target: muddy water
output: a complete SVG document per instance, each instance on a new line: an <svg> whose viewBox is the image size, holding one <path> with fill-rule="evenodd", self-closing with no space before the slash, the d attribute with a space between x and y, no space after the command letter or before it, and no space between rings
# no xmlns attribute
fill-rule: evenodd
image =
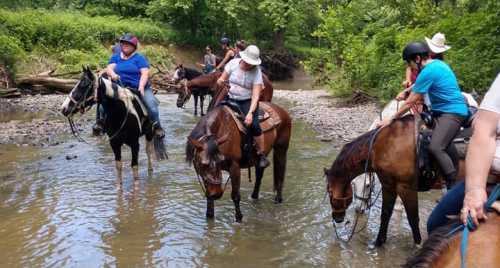
<svg viewBox="0 0 500 268"><path fill-rule="evenodd" d="M216 202L216 220L208 221L205 217L205 201L192 168L184 162L184 148L186 136L197 120L192 114L192 103L184 110L176 109L174 96L160 96L162 124L168 128L167 137L170 160L155 164L154 174L147 175L144 151L140 157L140 182L136 185L132 184L130 168L126 169L123 189L119 190L115 184L113 155L105 138L86 137L89 145L75 142L70 139L59 145L47 148L4 146L0 147L0 267L258 267L396 267L415 249L405 216L397 213L393 215L387 244L382 249L370 249L369 242L375 238L378 227L379 204L372 210L368 227L347 244L337 241L332 227L329 204L325 199L325 183L322 174L323 167L328 166L337 154L330 144L317 141L313 132L299 120L294 122L292 143L289 153L283 204L275 205L273 201L271 168L267 170L263 182L260 200L254 201L249 198L253 185L243 178L241 209L245 217L240 225L234 222L233 205L227 190L223 198ZM434 195L421 195L421 213L423 220L434 203ZM67 161L65 155L77 155L76 159ZM124 159L130 159L129 150L125 150Z"/></svg>

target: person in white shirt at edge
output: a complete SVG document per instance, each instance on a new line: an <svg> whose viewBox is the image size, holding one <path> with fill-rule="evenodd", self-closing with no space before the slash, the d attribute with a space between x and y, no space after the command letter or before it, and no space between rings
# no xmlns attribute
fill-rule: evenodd
<svg viewBox="0 0 500 268"><path fill-rule="evenodd" d="M233 59L226 64L223 72L217 83L221 86L228 80L230 87L226 100L236 104L245 117L244 123L248 129L248 134L254 137L256 144L256 150L259 157L258 166L262 168L269 166L269 162L265 156L264 151L264 138L259 123L258 115L257 111L258 107L258 103L263 86L263 82L262 73L259 65L261 64L260 51L258 47L254 45L250 45L243 51L239 53L241 58Z"/></svg>
<svg viewBox="0 0 500 268"><path fill-rule="evenodd" d="M459 182L448 191L434 209L428 219L427 226L428 233L430 233L438 227L445 225L449 222L448 215L456 215L460 213L462 221L466 223L467 214L470 214L475 224L479 224L479 220L487 218L483 207L487 199L486 186L489 173L500 173L500 141L496 139L500 134L500 73L496 78L483 100L473 122L473 135L469 144L466 159L466 175L465 182ZM498 205L496 203L494 206L499 211Z"/></svg>

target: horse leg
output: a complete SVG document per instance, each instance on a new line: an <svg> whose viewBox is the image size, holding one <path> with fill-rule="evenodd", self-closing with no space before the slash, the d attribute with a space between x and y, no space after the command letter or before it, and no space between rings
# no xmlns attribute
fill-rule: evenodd
<svg viewBox="0 0 500 268"><path fill-rule="evenodd" d="M243 217L243 216L240 209L240 198L241 200L240 191L240 177L241 173L240 168L238 165L233 164L230 169L230 177L232 189L231 196L233 202L235 207L235 218L236 222L241 222Z"/></svg>
<svg viewBox="0 0 500 268"><path fill-rule="evenodd" d="M200 112L201 110L200 115L203 116L204 116L203 108L204 104L205 95L200 95Z"/></svg>
<svg viewBox="0 0 500 268"><path fill-rule="evenodd" d="M282 197L282 193L285 175L287 159L287 147L276 146L273 150L274 150L273 155L273 176L274 190L276 193L275 199L275 203L282 203L283 199Z"/></svg>
<svg viewBox="0 0 500 268"><path fill-rule="evenodd" d="M121 144L117 143L110 143L111 146L115 157L115 164L117 175L117 181L121 186L122 180L122 173L123 165L121 159Z"/></svg>
<svg viewBox="0 0 500 268"><path fill-rule="evenodd" d="M253 192L251 196L253 200L254 199L258 199L259 197L260 188L264 171L264 169L256 166L255 169L256 179Z"/></svg>
<svg viewBox="0 0 500 268"><path fill-rule="evenodd" d="M197 116L197 111L198 99L198 95L194 95L194 115Z"/></svg>
<svg viewBox="0 0 500 268"><path fill-rule="evenodd" d="M379 232L375 244L378 247L385 243L387 236L387 231L389 223L393 210L395 202L397 195L395 189L382 185L382 200L383 204L382 205L381 222Z"/></svg>
<svg viewBox="0 0 500 268"><path fill-rule="evenodd" d="M138 164L138 155L140 146L139 145L139 141L137 140L131 145L132 159L131 164L133 175L134 180L138 180L139 179Z"/></svg>
<svg viewBox="0 0 500 268"><path fill-rule="evenodd" d="M214 217L214 200L210 198L207 198L207 204L206 217L210 219L213 219Z"/></svg>
<svg viewBox="0 0 500 268"><path fill-rule="evenodd" d="M153 171L152 160L154 151L153 150L153 144L152 140L147 140L146 138L146 151L148 163L148 171L151 172Z"/></svg>
<svg viewBox="0 0 500 268"><path fill-rule="evenodd" d="M398 193L402 201L405 208L410 226L412 230L413 237L416 244L421 244L421 237L419 227L418 201L418 192L407 188L404 189L398 189Z"/></svg>

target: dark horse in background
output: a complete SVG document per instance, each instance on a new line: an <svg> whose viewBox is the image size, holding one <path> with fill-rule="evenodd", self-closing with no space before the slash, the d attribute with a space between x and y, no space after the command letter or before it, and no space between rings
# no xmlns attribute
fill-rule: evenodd
<svg viewBox="0 0 500 268"><path fill-rule="evenodd" d="M222 197L225 187L222 176L222 170L228 171L231 182L231 197L235 206L235 217L237 222L241 222L242 216L240 209L240 185L241 181L240 174L241 169L256 166L256 174L256 178L252 199L258 199L261 182L264 170L255 165L258 161L256 153L245 154L242 146L246 139L227 107L220 105L211 110L206 116L202 117L190 134L186 147L186 161L193 164L203 189L207 200L207 208L206 215L209 219L214 217L214 201ZM286 168L287 154L291 133L291 119L288 113L280 107L271 103L265 103L268 108L274 115L274 127L263 133L265 141L265 155L273 149L274 192L276 192L275 203L282 203L282 191ZM265 105L261 102L261 107Z"/></svg>
<svg viewBox="0 0 500 268"><path fill-rule="evenodd" d="M198 99L200 99L200 115L203 116L205 112L203 112L205 96L211 94L210 87L206 86L193 86L191 89L191 93L194 97L194 114L196 117L197 113L198 103ZM174 83L177 83L184 79L191 80L204 74L203 73L195 69L185 67L181 64L176 67L176 68L172 79ZM181 108L186 104L187 100L183 102L178 100L177 107Z"/></svg>
<svg viewBox="0 0 500 268"><path fill-rule="evenodd" d="M416 123L413 115L408 115L394 121L386 127L373 130L362 135L344 146L330 168L324 170L327 177L327 189L330 199L333 220L338 223L344 221L345 213L352 201L352 190L351 181L357 176L366 172L376 172L382 186L382 207L380 229L374 245L381 246L386 240L389 221L392 214L396 198L399 194L405 208L415 243L419 244L421 240L419 226L418 203L418 182L416 146ZM464 178L464 162L462 158L459 162L459 173L457 178ZM438 174L438 179L442 179L442 175Z"/></svg>
<svg viewBox="0 0 500 268"><path fill-rule="evenodd" d="M153 149L157 160L167 159L165 147L163 139L155 135L152 128L152 122L148 118L146 110L137 96L129 90L118 85L102 76L98 77L86 66L79 81L69 94L61 108L62 114L70 119L75 113L79 111L83 113L96 102L102 104L106 111L105 122L105 127L115 158L117 175L119 183L121 184L122 178L121 148L124 143L131 148L132 156L131 165L134 179L139 179L138 166L139 140L140 136L145 135L146 141L146 150L148 158L148 170L152 172L152 165Z"/></svg>
<svg viewBox="0 0 500 268"><path fill-rule="evenodd" d="M178 107L183 107L185 104L195 92L199 88L208 88L212 99L208 108L208 111L217 105L227 93L227 88L221 88L217 86L217 81L222 74L222 72L218 71L214 71L214 72L198 76L191 80L184 80L184 83L179 84L175 89L175 91L178 95L177 104ZM267 75L263 74L264 87L261 94L260 101L271 102L273 95L273 88L272 84Z"/></svg>

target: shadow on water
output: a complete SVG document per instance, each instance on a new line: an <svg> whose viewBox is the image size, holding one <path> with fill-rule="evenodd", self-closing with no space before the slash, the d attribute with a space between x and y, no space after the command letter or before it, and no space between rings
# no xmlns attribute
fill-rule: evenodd
<svg viewBox="0 0 500 268"><path fill-rule="evenodd" d="M142 267L147 266L168 267L309 267L393 267L403 262L407 255L414 250L410 230L405 219L392 222L386 247L371 251L366 244L376 236L380 206L375 208L368 228L347 245L335 241L328 202L325 198L325 183L322 173L323 167L329 166L336 153L331 144L317 141L313 132L299 120L294 122L284 194L284 204L273 204L272 169L267 170L263 181L261 198L257 201L249 199L254 184L248 182L245 171L242 179L242 199L243 224L234 223L233 205L227 190L223 198L216 202L216 216L214 221L205 220L205 202L193 170L184 160L184 148L187 135L198 119L192 116L192 103L186 111L175 108L175 96L160 96L162 124L167 127L167 143L170 159L164 162L155 163L155 171L148 177L144 150L140 156L140 174L142 179L136 184L132 181L130 167L125 163L123 188L116 188L113 157L106 138L85 137L91 145L78 143L72 140L47 148L4 146L0 148L0 267L32 267L36 266L63 267L71 266L84 267L119 266ZM431 195L424 195L421 205L425 215L433 204ZM124 148L124 159L130 159L129 148ZM77 155L76 159L66 161L66 154Z"/></svg>

